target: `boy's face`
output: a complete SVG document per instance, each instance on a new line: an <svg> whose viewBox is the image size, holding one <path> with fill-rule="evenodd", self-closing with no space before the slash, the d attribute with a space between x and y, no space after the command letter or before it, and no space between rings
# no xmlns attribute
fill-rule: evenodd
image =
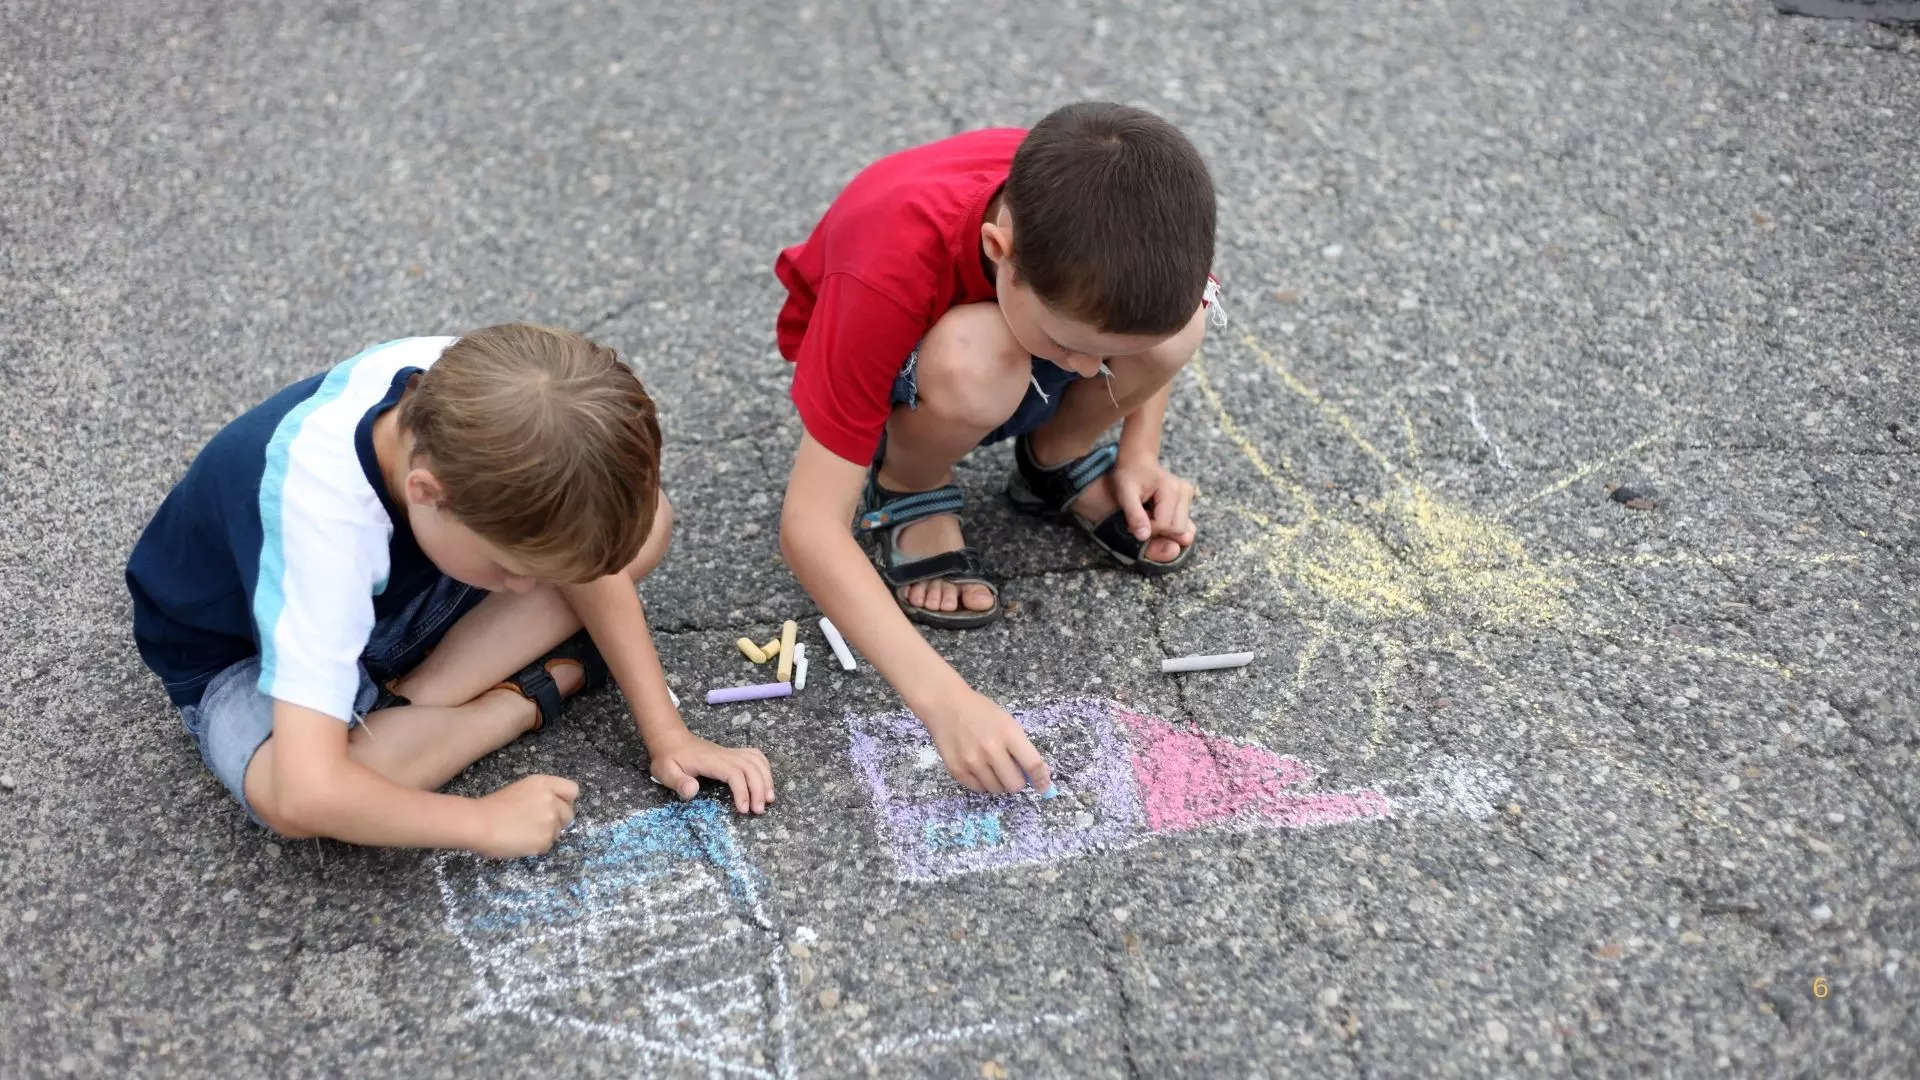
<svg viewBox="0 0 1920 1080"><path fill-rule="evenodd" d="M1139 354L1147 351L1173 335L1112 334L1054 311L1027 283L1017 283L1011 256L1013 235L1010 214L1003 206L996 218L982 224L982 250L995 267L996 289L999 306L1013 336L1026 351L1084 378L1096 375L1105 359Z"/></svg>
<svg viewBox="0 0 1920 1080"><path fill-rule="evenodd" d="M439 506L439 484L426 469L416 468L408 473L406 489L409 524L422 551L446 576L486 591L524 593L541 583L523 560L477 534Z"/></svg>

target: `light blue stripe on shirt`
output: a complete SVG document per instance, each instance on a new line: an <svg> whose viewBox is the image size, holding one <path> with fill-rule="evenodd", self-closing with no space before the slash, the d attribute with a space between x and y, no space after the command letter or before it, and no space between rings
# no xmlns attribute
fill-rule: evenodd
<svg viewBox="0 0 1920 1080"><path fill-rule="evenodd" d="M363 360L400 342L394 341L373 346L335 366L312 396L289 411L277 425L266 450L266 460L260 487L260 512L262 543L254 601L254 615L260 638L261 671L257 687L264 694L271 695L277 672L277 627L285 602L282 584L285 572L283 521L284 488L289 471L291 447L306 419L318 408L342 396L354 368Z"/></svg>

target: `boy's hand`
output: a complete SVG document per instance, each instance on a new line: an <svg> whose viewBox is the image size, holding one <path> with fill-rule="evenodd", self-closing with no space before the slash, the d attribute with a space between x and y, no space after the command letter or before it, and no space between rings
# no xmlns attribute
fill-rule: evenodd
<svg viewBox="0 0 1920 1080"><path fill-rule="evenodd" d="M652 779L672 790L684 801L698 794L700 776L725 782L732 791L735 810L740 813L761 813L776 799L770 766L760 750L752 748L728 748L683 731L658 738L648 745Z"/></svg>
<svg viewBox="0 0 1920 1080"><path fill-rule="evenodd" d="M1110 474L1118 506L1125 513L1129 530L1141 542L1160 537L1183 548L1192 545L1197 535L1190 516L1195 491L1194 484L1170 472L1157 459L1131 459L1122 454ZM1147 557L1168 562L1179 555L1178 550L1166 550L1146 551ZM1145 507L1148 502L1154 503L1151 512Z"/></svg>
<svg viewBox="0 0 1920 1080"><path fill-rule="evenodd" d="M952 703L921 715L950 774L967 789L988 793L1016 793L1031 784L1035 792L1044 793L1052 789L1050 770L1021 727L1007 711L986 697L969 689Z"/></svg>
<svg viewBox="0 0 1920 1080"><path fill-rule="evenodd" d="M578 787L573 781L549 775L530 775L477 800L484 814L483 839L470 850L487 858L506 859L543 854L552 847L558 835L573 819Z"/></svg>

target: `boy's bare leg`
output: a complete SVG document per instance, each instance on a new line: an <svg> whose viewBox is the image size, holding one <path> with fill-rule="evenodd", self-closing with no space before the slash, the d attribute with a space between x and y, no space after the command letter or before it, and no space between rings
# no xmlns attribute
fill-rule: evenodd
<svg viewBox="0 0 1920 1080"><path fill-rule="evenodd" d="M953 465L1017 410L1031 375L1031 358L1012 336L995 302L954 307L930 330L920 346L916 370L919 408L896 406L889 421L887 446L879 477L882 487L901 492L927 491L951 482ZM957 586L945 580L908 585L903 594L909 604L936 611L985 610L994 604L991 591L980 585ZM916 559L962 548L965 543L958 517L940 514L902 528L898 545L903 554Z"/></svg>
<svg viewBox="0 0 1920 1080"><path fill-rule="evenodd" d="M457 622L423 663L396 683L395 690L413 704L372 713L349 737L349 757L396 783L429 790L439 788L482 757L494 752L533 728L538 718L537 706L516 692L497 685L578 630L581 624L556 587L541 585L522 593L493 593ZM673 510L662 494L649 539L625 572L636 582L658 566L670 544ZM574 665L559 665L552 673L558 691L564 698L580 690L584 676ZM270 738L259 753L267 754L273 746Z"/></svg>
<svg viewBox="0 0 1920 1080"><path fill-rule="evenodd" d="M581 622L557 588L541 585L522 593L494 593L460 619L421 664L398 681L393 690L416 705L459 705L473 700L581 629ZM652 572L663 559L671 540L673 509L662 493L656 508L653 529L636 558L625 568L627 576L636 583Z"/></svg>
<svg viewBox="0 0 1920 1080"><path fill-rule="evenodd" d="M513 690L495 688L460 706L404 706L371 713L349 735L348 757L399 785L436 791L481 758L505 746L534 727L538 715L537 706ZM576 667L564 664L553 671L555 685L563 698L579 691L584 678Z"/></svg>

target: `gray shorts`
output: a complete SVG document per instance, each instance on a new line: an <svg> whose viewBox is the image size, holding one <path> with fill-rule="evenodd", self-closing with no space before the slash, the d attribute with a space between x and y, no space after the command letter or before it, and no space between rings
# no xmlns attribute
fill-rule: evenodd
<svg viewBox="0 0 1920 1080"><path fill-rule="evenodd" d="M202 759L256 823L262 820L245 799L244 776L253 756L273 733L274 699L259 690L260 658L257 654L223 669L208 682L199 703L180 708L183 727L196 744ZM484 591L444 577L412 598L399 611L377 622L360 659L360 678L348 726L357 724L378 697L381 682L403 675L417 666L455 623L489 594Z"/></svg>

